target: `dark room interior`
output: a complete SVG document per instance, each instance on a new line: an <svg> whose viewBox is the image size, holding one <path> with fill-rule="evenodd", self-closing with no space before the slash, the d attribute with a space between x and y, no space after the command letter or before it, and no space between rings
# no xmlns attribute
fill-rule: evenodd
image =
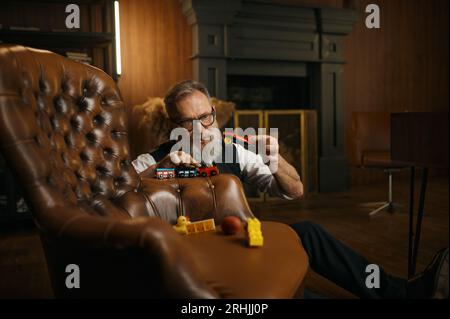
<svg viewBox="0 0 450 319"><path fill-rule="evenodd" d="M344 299L448 299L449 184L448 173L449 0L125 0L21 1L0 2L0 299L119 298ZM210 145L220 145L225 157L201 153L201 160L195 156L196 131L201 132L201 151ZM188 134L187 151L173 153L177 128ZM217 132L221 143L204 141ZM231 162L224 159L230 149L235 152Z"/></svg>

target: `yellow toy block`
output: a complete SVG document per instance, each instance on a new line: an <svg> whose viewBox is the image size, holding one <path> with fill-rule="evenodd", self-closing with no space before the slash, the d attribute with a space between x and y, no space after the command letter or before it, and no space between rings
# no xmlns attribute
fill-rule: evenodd
<svg viewBox="0 0 450 319"><path fill-rule="evenodd" d="M214 219L210 219L208 220L203 224L204 226L204 231L211 231L215 230L215 226Z"/></svg>
<svg viewBox="0 0 450 319"><path fill-rule="evenodd" d="M258 247L263 246L264 239L263 238L261 229L261 225L260 221L256 218L249 218L247 221L247 234L248 242L249 246L254 247Z"/></svg>
<svg viewBox="0 0 450 319"><path fill-rule="evenodd" d="M208 219L206 220L199 221L195 222L192 222L186 226L187 232L188 235L193 234L215 230L215 226L214 219Z"/></svg>
<svg viewBox="0 0 450 319"><path fill-rule="evenodd" d="M195 222L191 222L184 216L179 216L177 220L177 224L172 227L178 232L186 235L193 234L215 230L215 226L214 219L209 219Z"/></svg>

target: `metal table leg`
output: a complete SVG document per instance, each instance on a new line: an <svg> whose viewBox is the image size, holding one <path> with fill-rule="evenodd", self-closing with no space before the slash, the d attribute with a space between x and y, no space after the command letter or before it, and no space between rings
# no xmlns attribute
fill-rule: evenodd
<svg viewBox="0 0 450 319"><path fill-rule="evenodd" d="M409 210L409 220L408 243L408 278L412 278L413 275L412 270L412 261L414 233L413 234L414 216L414 195L415 173L415 167L411 165L410 172L410 187Z"/></svg>
<svg viewBox="0 0 450 319"><path fill-rule="evenodd" d="M412 226L413 228L412 217L413 212L412 209L412 202L414 199L414 193L412 192L412 198L410 198L410 241L412 240L411 236L414 236L414 242L412 248L409 253L408 276L410 278L414 276L416 271L416 267L418 251L420 240L421 230L424 212L424 208L426 191L428 175L428 168L423 168L422 172L421 181L421 185L419 199L419 203L417 219L416 226L416 233L412 235ZM413 186L411 186L412 191L413 190ZM414 183L413 179L411 182Z"/></svg>

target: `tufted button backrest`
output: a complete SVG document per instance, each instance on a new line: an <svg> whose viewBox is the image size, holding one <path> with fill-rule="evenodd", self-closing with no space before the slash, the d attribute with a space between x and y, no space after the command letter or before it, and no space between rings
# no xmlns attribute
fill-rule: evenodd
<svg viewBox="0 0 450 319"><path fill-rule="evenodd" d="M118 88L112 79L102 71L94 67L78 63L48 51L38 50L15 45L0 45L0 149L24 190L26 199L31 206L36 223L47 236L63 236L74 223L86 214L102 217L123 218L147 216L155 216L174 224L181 213L197 219L214 217L218 223L224 215L233 214L244 218L252 215L239 180L233 176L225 174L209 178L197 178L163 183L155 179L141 180L131 164L127 133L126 112ZM89 225L84 225L79 230L84 236L95 230Z"/></svg>
<svg viewBox="0 0 450 319"><path fill-rule="evenodd" d="M140 210L139 214L151 214L142 195L137 192L140 181L138 176L131 164L126 127L126 112L119 92L113 80L102 71L94 67L74 62L51 52L12 45L0 45L0 139L2 152L12 166L13 171L17 174L35 213L45 210L49 207L65 207L69 205L77 206L82 212L97 215L113 215L119 217L128 217L136 212L129 212L128 207Z"/></svg>

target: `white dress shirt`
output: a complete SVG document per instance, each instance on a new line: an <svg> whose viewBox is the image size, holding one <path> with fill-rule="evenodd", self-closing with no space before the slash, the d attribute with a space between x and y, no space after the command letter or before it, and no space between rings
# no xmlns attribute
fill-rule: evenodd
<svg viewBox="0 0 450 319"><path fill-rule="evenodd" d="M261 156L244 148L242 145L234 143L237 151L241 173L243 182L251 185L255 185L261 192L266 192L273 196L277 196L287 200L292 200L292 198L285 194L278 184L275 178L272 174L268 166L264 164L263 160ZM156 163L155 159L148 153L146 153L138 156L132 163L137 173L140 173Z"/></svg>

